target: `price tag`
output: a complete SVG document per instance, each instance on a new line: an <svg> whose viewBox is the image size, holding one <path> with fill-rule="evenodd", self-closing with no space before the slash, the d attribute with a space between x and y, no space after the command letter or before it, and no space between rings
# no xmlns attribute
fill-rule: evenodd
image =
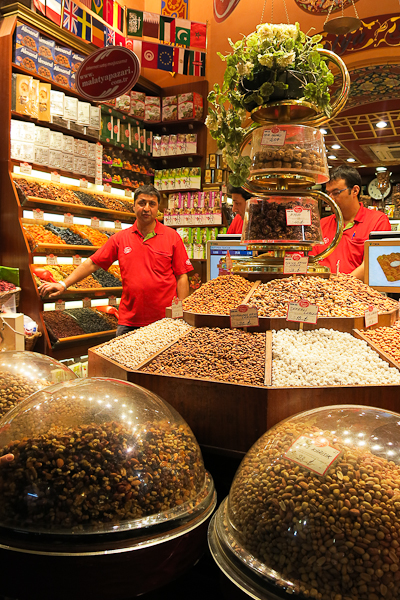
<svg viewBox="0 0 400 600"><path fill-rule="evenodd" d="M171 307L172 315L171 315L173 319L182 318L183 318L183 310L182 301L180 300L176 297L174 297Z"/></svg>
<svg viewBox="0 0 400 600"><path fill-rule="evenodd" d="M108 305L113 306L117 306L117 300L115 296L109 296L108 301Z"/></svg>
<svg viewBox="0 0 400 600"><path fill-rule="evenodd" d="M259 326L258 310L256 306L252 306L245 304L241 304L243 305L239 305L237 309L230 309L230 324L231 328L247 327L252 326Z"/></svg>
<svg viewBox="0 0 400 600"><path fill-rule="evenodd" d="M125 197L132 198L133 194L132 195L132 190L127 189L123 190L125 191Z"/></svg>
<svg viewBox="0 0 400 600"><path fill-rule="evenodd" d="M92 217L91 220L91 227L95 228L99 228L99 219L96 217Z"/></svg>
<svg viewBox="0 0 400 600"><path fill-rule="evenodd" d="M88 182L85 178L81 178L80 181L80 187L83 188L88 188Z"/></svg>
<svg viewBox="0 0 400 600"><path fill-rule="evenodd" d="M121 230L122 228L122 226L121 221L117 220L116 220L114 224L115 225L115 229Z"/></svg>
<svg viewBox="0 0 400 600"><path fill-rule="evenodd" d="M289 302L286 320L289 321L296 322L311 323L316 324L318 315L318 306L309 302L302 298L299 302Z"/></svg>
<svg viewBox="0 0 400 600"><path fill-rule="evenodd" d="M367 328L373 325L378 324L378 310L376 306L372 305L371 304L365 312L365 325Z"/></svg>
<svg viewBox="0 0 400 600"><path fill-rule="evenodd" d="M67 224L73 224L73 215L69 213L65 213L64 216L64 223Z"/></svg>
<svg viewBox="0 0 400 600"><path fill-rule="evenodd" d="M305 209L300 206L297 206L292 209L286 209L286 221L288 226L305 225L311 225L311 213L310 209Z"/></svg>
<svg viewBox="0 0 400 600"><path fill-rule="evenodd" d="M309 258L301 254L304 254L299 252L298 253L294 252L295 253L286 253L284 260L284 274L292 274L307 273L308 262Z"/></svg>
<svg viewBox="0 0 400 600"><path fill-rule="evenodd" d="M33 215L35 220L44 220L44 214L42 210L40 209L34 209L33 211Z"/></svg>
<svg viewBox="0 0 400 600"><path fill-rule="evenodd" d="M56 183L60 183L60 174L57 172L51 172L51 182Z"/></svg>
<svg viewBox="0 0 400 600"><path fill-rule="evenodd" d="M285 458L316 473L321 476L326 474L327 471L340 454L341 451L329 445L329 441L325 438L321 436L310 437L308 436L300 436L289 448L284 455Z"/></svg>
<svg viewBox="0 0 400 600"><path fill-rule="evenodd" d="M87 297L84 297L82 303L83 301L83 308L91 308L91 298Z"/></svg>
<svg viewBox="0 0 400 600"><path fill-rule="evenodd" d="M57 256L52 254L48 255L46 255L46 264L51 265L57 265Z"/></svg>
<svg viewBox="0 0 400 600"><path fill-rule="evenodd" d="M286 135L287 132L285 130L281 130L278 126L276 126L269 130L264 130L261 142L261 145L284 146Z"/></svg>
<svg viewBox="0 0 400 600"><path fill-rule="evenodd" d="M65 310L65 301L60 299L58 299L55 303L55 309L58 310Z"/></svg>
<svg viewBox="0 0 400 600"><path fill-rule="evenodd" d="M111 185L107 184L104 184L103 191L109 193L111 193Z"/></svg>
<svg viewBox="0 0 400 600"><path fill-rule="evenodd" d="M32 171L32 167L29 163L23 162L24 163L20 163L20 173L31 175Z"/></svg>

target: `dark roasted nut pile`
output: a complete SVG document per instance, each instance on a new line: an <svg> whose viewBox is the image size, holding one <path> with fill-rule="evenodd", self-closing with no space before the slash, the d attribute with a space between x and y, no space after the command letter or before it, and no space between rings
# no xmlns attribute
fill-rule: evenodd
<svg viewBox="0 0 400 600"><path fill-rule="evenodd" d="M99 196L95 197L91 194L85 193L87 192L78 191L74 191L74 193L82 203L88 206L100 208L106 208L103 202L101 201Z"/></svg>
<svg viewBox="0 0 400 600"><path fill-rule="evenodd" d="M145 372L169 375L176 375L193 378L210 379L232 383L237 383L255 385L263 385L265 369L265 333L250 333L237 329L199 328L191 331L164 352L159 355L148 365L141 369Z"/></svg>
<svg viewBox="0 0 400 600"><path fill-rule="evenodd" d="M249 206L249 227L247 239L252 240L287 240L318 241L322 242L320 228L319 224L320 220L318 210L316 203L293 199L289 201L281 202L265 200L253 200ZM311 220L311 225L287 225L287 218L286 209L293 209L298 206L310 210Z"/></svg>
<svg viewBox="0 0 400 600"><path fill-rule="evenodd" d="M183 301L183 307L185 311L189 311L197 313L216 314L229 314L230 309L237 308L243 301L252 288L252 284L242 277L234 275L224 275L211 280L204 284L190 296Z"/></svg>
<svg viewBox="0 0 400 600"><path fill-rule="evenodd" d="M109 324L98 311L93 310L89 308L77 308L73 309L69 309L64 311L74 319L75 319L79 326L83 329L85 334L96 333L113 329Z"/></svg>
<svg viewBox="0 0 400 600"><path fill-rule="evenodd" d="M84 335L85 331L78 325L77 321L65 312L63 311L56 310L54 311L43 311L43 317L46 327L49 331L49 335L54 334L50 337L57 339L73 336Z"/></svg>
<svg viewBox="0 0 400 600"><path fill-rule="evenodd" d="M332 276L328 279L317 277L292 276L287 278L273 280L265 284L260 284L252 296L250 302L258 308L259 316L278 317L286 316L288 302L297 301L302 298L318 305L318 317L348 317L363 316L369 305L374 304L380 312L389 311L397 308L397 303L393 300L384 296L350 275L341 274L337 276Z"/></svg>
<svg viewBox="0 0 400 600"><path fill-rule="evenodd" d="M384 600L397 598L400 573L400 466L361 448L346 446L346 440L332 440L332 431L322 432L318 427L286 422L261 438L241 464L232 486L229 498L229 516L239 543L252 555L264 564L276 583L293 592L319 600ZM304 434L324 436L329 438L331 446L342 452L324 476L319 476L283 456L299 436ZM287 587L288 580L295 586Z"/></svg>
<svg viewBox="0 0 400 600"><path fill-rule="evenodd" d="M131 212L125 205L122 201L116 198L104 196L99 196L98 194L94 194L94 199L102 203L104 207L110 210L128 213Z"/></svg>
<svg viewBox="0 0 400 600"><path fill-rule="evenodd" d="M111 329L117 329L118 325L118 320L116 316L110 313L106 313L101 311L99 311L95 308L92 308L93 311L104 319L109 325Z"/></svg>
<svg viewBox="0 0 400 600"><path fill-rule="evenodd" d="M100 268L93 273L94 278L104 287L121 287L121 281L115 277L110 273Z"/></svg>
<svg viewBox="0 0 400 600"><path fill-rule="evenodd" d="M87 239L85 239L74 233L68 228L64 227L59 227L50 223L45 225L45 228L61 238L66 244L73 245L87 245L92 246L91 242Z"/></svg>
<svg viewBox="0 0 400 600"><path fill-rule="evenodd" d="M35 392L46 386L51 385L51 382L44 379L38 379L34 381L31 379L15 373L2 370L0 373L0 418L2 418L7 412L13 408L20 402Z"/></svg>
<svg viewBox="0 0 400 600"><path fill-rule="evenodd" d="M268 168L281 169L290 169L294 171L302 170L309 171L319 171L324 170L324 164L322 156L316 151L304 148L292 148L278 149L272 146L264 148L261 152L256 152L253 158L252 170L256 170Z"/></svg>
<svg viewBox="0 0 400 600"><path fill-rule="evenodd" d="M146 423L133 434L131 429L115 422L107 422L100 425L95 423L71 428L54 427L44 434L12 441L1 450L5 453L12 452L16 458L0 474L0 519L3 525L49 530L71 530L79 532L85 529L109 529L106 524L120 524L171 509L195 498L204 482L205 472L199 450L187 426L172 427L169 423Z"/></svg>

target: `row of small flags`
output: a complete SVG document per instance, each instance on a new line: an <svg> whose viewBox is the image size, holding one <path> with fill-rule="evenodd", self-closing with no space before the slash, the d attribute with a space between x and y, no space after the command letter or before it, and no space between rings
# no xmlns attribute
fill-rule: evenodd
<svg viewBox="0 0 400 600"><path fill-rule="evenodd" d="M150 37L169 44L177 44L181 46L206 49L206 24L194 22L184 19L171 17L134 9L126 9L114 0L79 0L79 5L72 0L64 0L64 7L62 7L62 0L33 0L36 8L58 25L63 27L86 41L92 41L89 36L89 30L92 24L102 23L106 26L110 25L113 29L118 31L123 35L126 27L126 36L139 38L143 37ZM86 8L94 14L87 13Z"/></svg>

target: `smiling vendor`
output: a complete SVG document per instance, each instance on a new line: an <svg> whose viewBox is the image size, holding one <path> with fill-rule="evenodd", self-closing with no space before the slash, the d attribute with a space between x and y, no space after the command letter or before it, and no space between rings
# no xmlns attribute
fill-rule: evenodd
<svg viewBox="0 0 400 600"><path fill-rule="evenodd" d="M361 178L357 170L349 166L344 165L338 167L332 171L330 180L326 185L326 192L338 205L343 215L344 225L343 235L337 247L328 257L322 260L320 264L329 267L331 271L335 273L339 261L339 272L353 275L359 279L364 280L364 242L369 239L369 232L374 231L390 231L391 227L388 217L380 211L366 209L359 201L359 197L361 189ZM316 255L328 247L334 237L336 230L336 218L334 214L321 220L321 226L324 243L314 247L310 255Z"/></svg>

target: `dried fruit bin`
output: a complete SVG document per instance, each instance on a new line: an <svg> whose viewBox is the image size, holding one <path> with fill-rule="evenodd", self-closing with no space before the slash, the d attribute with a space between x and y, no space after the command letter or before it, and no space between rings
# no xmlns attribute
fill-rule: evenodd
<svg viewBox="0 0 400 600"><path fill-rule="evenodd" d="M235 476L229 494L213 517L209 530L209 545L214 558L221 569L241 589L256 599L293 597L334 598L340 596L362 600L392 598L398 598L398 568L400 549L397 541L400 515L397 499L400 471L398 450L400 441L399 414L367 406L337 405L303 412L280 423L265 433L246 454Z"/></svg>
<svg viewBox="0 0 400 600"><path fill-rule="evenodd" d="M46 600L54 597L54 588L61 600L71 597L78 598L121 599L139 595L165 584L193 565L204 551L207 525L216 501L212 479L205 469L199 447L190 429L177 412L159 397L137 386L114 380L98 378L60 384L32 396L0 422L0 445L3 452L12 451L16 459L0 472L0 486L3 493L0 499L0 555L7 572L21 567L26 576L18 582L6 575L2 582L2 593L12 592L25 599L29 587ZM49 570L44 582L39 567ZM99 577L100 568L106 570L107 577Z"/></svg>

